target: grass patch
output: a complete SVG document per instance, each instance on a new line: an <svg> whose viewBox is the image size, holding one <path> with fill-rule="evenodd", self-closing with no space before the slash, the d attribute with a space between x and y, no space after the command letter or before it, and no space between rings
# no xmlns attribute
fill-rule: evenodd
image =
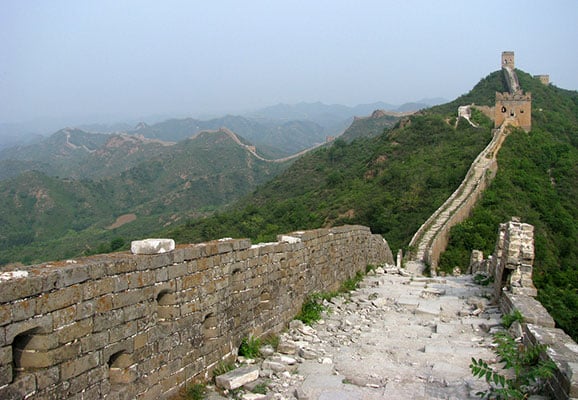
<svg viewBox="0 0 578 400"><path fill-rule="evenodd" d="M186 390L185 396L184 399L187 400L204 400L207 393L206 385L201 383L196 383Z"/></svg>
<svg viewBox="0 0 578 400"><path fill-rule="evenodd" d="M266 336L262 339L262 344L264 345L268 345L272 346L275 350L276 351L278 347L280 342L280 336L275 334L271 334Z"/></svg>
<svg viewBox="0 0 578 400"><path fill-rule="evenodd" d="M218 363L218 365L214 368L213 372L213 376L217 376L222 375L235 369L236 368L235 363L222 361Z"/></svg>

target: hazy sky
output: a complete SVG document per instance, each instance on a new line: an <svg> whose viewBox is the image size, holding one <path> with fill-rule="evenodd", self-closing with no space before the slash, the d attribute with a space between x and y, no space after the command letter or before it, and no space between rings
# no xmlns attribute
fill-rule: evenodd
<svg viewBox="0 0 578 400"><path fill-rule="evenodd" d="M501 51L515 50L517 67L533 74L549 73L553 84L568 89L578 89L578 0L443 1L437 0L322 1L122 0L0 0L0 122L16 122L41 117L88 119L102 115L115 121L158 114L173 116L196 116L208 113L240 112L278 103L321 102L351 105L381 101L397 104L428 97L454 98L466 92L483 77L499 68Z"/></svg>

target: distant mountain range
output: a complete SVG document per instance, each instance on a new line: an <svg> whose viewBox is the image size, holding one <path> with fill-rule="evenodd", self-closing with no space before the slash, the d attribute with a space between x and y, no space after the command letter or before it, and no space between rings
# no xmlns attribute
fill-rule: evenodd
<svg viewBox="0 0 578 400"><path fill-rule="evenodd" d="M270 129L291 121L307 121L315 123L323 128L323 135L336 135L342 132L349 124L354 116L367 116L377 109L395 112L414 111L446 102L445 98L431 98L401 105L394 105L382 102L378 102L351 107L342 105L327 105L319 102L315 103L280 104L240 115L246 119L256 121ZM105 117L94 117L95 123L83 123L57 118L46 118L23 123L0 123L0 150L18 145L30 144L45 136L66 126L72 126L88 132L109 133L130 132L138 122L134 121L107 123ZM208 126L200 129L217 129L223 126L234 129L226 124L219 125L218 120L231 118L231 116L201 120L190 118L173 118L156 116L149 118L145 118L141 121L153 120L157 121L178 120L183 121L192 120L195 127L200 121ZM242 132L237 132L252 141L251 133ZM156 122L148 125L154 125L159 122ZM177 141L183 138L173 139ZM113 118L119 120L118 116Z"/></svg>
<svg viewBox="0 0 578 400"><path fill-rule="evenodd" d="M0 149L0 248L0 264L12 261L32 262L45 258L71 257L87 252L108 250L94 245L119 236L128 238L142 236L153 227L168 226L193 217L210 213L248 194L256 188L284 171L296 159L286 157L331 142L337 136L348 142L358 138L378 136L398 121L401 113L375 109L389 105L377 103L350 108L345 106L302 103L294 106L279 105L245 116L227 116L204 121L191 118L171 119L150 125L142 122L130 129L111 132L92 132L79 128L63 128L47 137L26 144ZM107 126L91 126L104 130Z"/></svg>

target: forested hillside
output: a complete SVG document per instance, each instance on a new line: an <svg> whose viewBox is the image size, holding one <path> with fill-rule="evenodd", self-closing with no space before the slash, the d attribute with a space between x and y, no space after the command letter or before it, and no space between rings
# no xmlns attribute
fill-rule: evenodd
<svg viewBox="0 0 578 400"><path fill-rule="evenodd" d="M498 155L499 172L495 180L485 193L469 219L452 230L450 244L440 263L440 267L450 271L453 266L467 264L472 249L482 249L486 256L493 252L498 224L518 215L522 220L535 226L535 252L534 283L539 289L538 298L548 309L559 325L576 339L578 332L578 92L542 85L538 80L523 72L517 71L521 86L532 93L533 103L532 109L533 123L531 132L514 129Z"/></svg>
<svg viewBox="0 0 578 400"><path fill-rule="evenodd" d="M256 158L245 148L240 146L225 132L201 133L193 139L184 140L164 151L143 160L115 175L100 179L75 179L54 177L38 171L30 171L0 182L0 265L17 262L27 264L41 261L77 257L86 254L116 250L126 243L149 235L160 227L174 224L194 216L204 215L239 198L279 173L288 166L289 162L281 163L267 162Z"/></svg>
<svg viewBox="0 0 578 400"><path fill-rule="evenodd" d="M505 83L501 71L496 71L480 81L471 91L450 103L432 108L403 120L393 128L374 138L360 138L349 143L338 139L330 148L323 148L301 159L281 175L226 212L221 212L207 219L191 220L184 226L165 233L183 242L207 240L225 236L248 237L258 241L273 240L278 233L349 223L369 225L373 232L382 234L394 250L406 247L413 234L427 218L458 186L472 161L490 139L493 122L476 110L472 118L482 126L476 129L461 120L455 127L457 106L466 104L493 105L496 91L506 91ZM533 93L533 128L529 134L515 128L501 149L497 177L471 218L452 231L452 244L442 259L442 265L451 269L454 265L467 266L471 249L482 249L488 256L493 250L499 224L515 216L536 226L535 282L539 289L539 296L561 326L577 338L578 298L578 117L578 93L540 84L539 80L521 71L517 71L521 87Z"/></svg>

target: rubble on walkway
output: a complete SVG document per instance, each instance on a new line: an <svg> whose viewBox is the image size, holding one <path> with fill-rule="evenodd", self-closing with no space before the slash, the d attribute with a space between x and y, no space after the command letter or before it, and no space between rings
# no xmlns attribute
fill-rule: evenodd
<svg viewBox="0 0 578 400"><path fill-rule="evenodd" d="M364 279L358 289L325 302L327 309L322 320L310 327L299 321L292 321L288 330L280 335L280 342L276 352L269 346L262 348L263 360L257 363L260 373L233 394L225 390L224 395L230 398L255 399L397 399L475 399L477 391L485 389L485 383L472 377L469 366L472 357L490 360L496 358L492 350L492 333L499 328L501 315L498 308L489 303L490 289L473 283L471 276L432 278L405 276L395 267L388 266L378 269ZM264 393L252 393L255 388Z"/></svg>

